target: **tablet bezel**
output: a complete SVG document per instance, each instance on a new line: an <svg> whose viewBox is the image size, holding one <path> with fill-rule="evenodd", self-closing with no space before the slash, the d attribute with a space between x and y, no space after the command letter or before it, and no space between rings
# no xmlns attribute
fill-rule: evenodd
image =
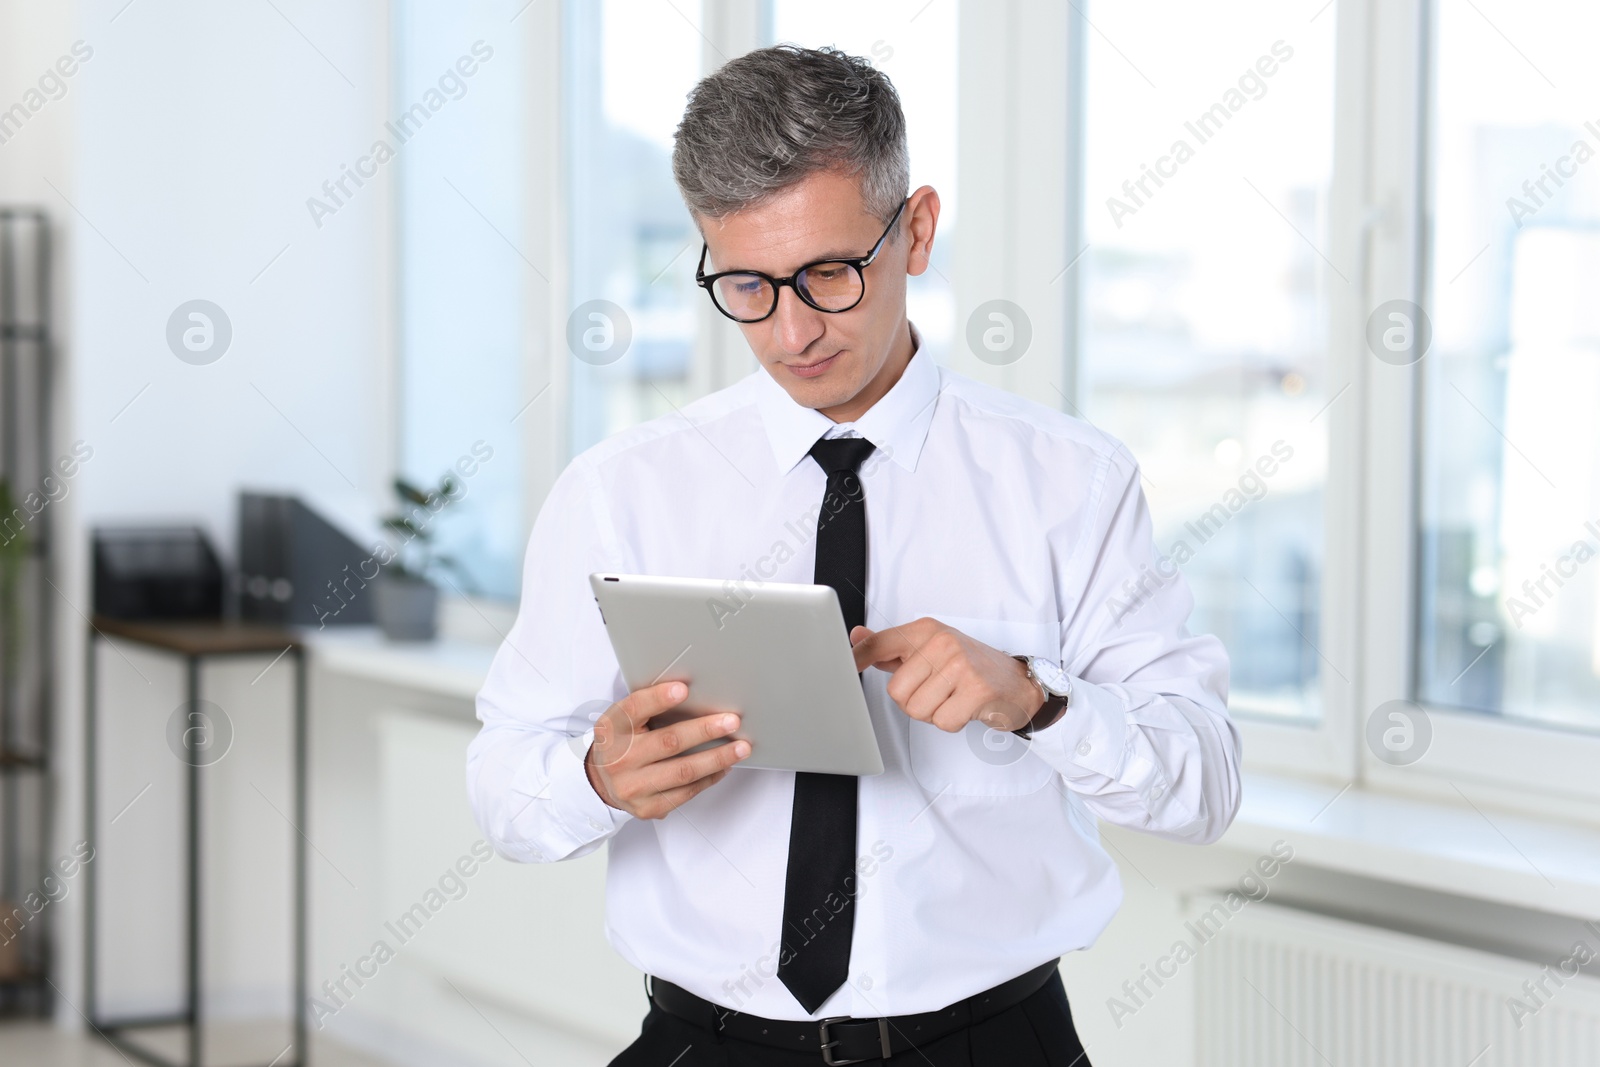
<svg viewBox="0 0 1600 1067"><path fill-rule="evenodd" d="M625 683L630 691L665 681L685 681L690 694L681 706L651 721L656 727L694 715L733 709L741 713L741 725L732 735L699 748L745 738L753 748L741 767L871 776L883 773L883 761L834 589L827 586L596 572L589 579Z"/></svg>

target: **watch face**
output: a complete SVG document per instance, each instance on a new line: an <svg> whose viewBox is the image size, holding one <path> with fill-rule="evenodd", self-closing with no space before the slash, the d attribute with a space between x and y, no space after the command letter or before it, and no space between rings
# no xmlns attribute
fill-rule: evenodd
<svg viewBox="0 0 1600 1067"><path fill-rule="evenodd" d="M1042 686L1056 696L1064 696L1070 693L1071 685L1070 676L1057 665L1046 659L1035 657L1030 662L1031 670Z"/></svg>

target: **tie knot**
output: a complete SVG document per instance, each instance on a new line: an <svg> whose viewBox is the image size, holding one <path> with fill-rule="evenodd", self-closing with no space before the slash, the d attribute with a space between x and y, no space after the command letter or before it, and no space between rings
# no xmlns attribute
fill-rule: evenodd
<svg viewBox="0 0 1600 1067"><path fill-rule="evenodd" d="M875 448L871 441L861 437L841 437L832 439L824 438L817 440L809 451L810 455L825 472L830 475L846 472L855 473Z"/></svg>

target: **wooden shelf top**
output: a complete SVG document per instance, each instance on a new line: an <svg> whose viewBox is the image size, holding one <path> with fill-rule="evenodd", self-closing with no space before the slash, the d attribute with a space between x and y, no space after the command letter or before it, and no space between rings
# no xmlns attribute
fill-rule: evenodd
<svg viewBox="0 0 1600 1067"><path fill-rule="evenodd" d="M47 762L41 753L0 747L0 772L16 769L35 770L44 769Z"/></svg>
<svg viewBox="0 0 1600 1067"><path fill-rule="evenodd" d="M91 624L101 635L118 637L183 655L194 656L279 652L303 647L303 639L292 629L275 625L227 620L139 621L118 619L96 614Z"/></svg>

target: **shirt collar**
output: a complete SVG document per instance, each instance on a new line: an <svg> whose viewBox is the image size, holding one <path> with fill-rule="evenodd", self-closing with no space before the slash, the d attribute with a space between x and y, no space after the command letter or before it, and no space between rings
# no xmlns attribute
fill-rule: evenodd
<svg viewBox="0 0 1600 1067"><path fill-rule="evenodd" d="M855 422L840 425L818 411L796 404L764 368L758 369L758 408L780 471L787 474L807 456L813 444L831 430L851 428L907 471L914 471L934 413L939 389L939 371L931 351L926 351L915 325L910 326L914 352L905 370L889 391Z"/></svg>

